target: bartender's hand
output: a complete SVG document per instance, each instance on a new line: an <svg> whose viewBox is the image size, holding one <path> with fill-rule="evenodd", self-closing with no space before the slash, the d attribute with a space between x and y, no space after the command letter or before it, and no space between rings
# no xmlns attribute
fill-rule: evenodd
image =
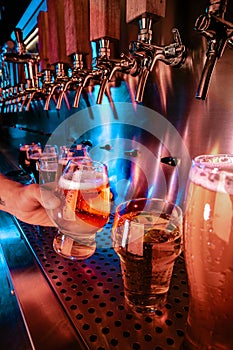
<svg viewBox="0 0 233 350"><path fill-rule="evenodd" d="M7 178L0 174L0 209L9 213L15 216L20 220L27 223L36 225L47 226L56 226L50 219L47 213L47 209L51 209L56 208L59 204L59 199L52 194L52 192L45 189L42 190L38 184L23 185L17 182L11 180Z"/></svg>

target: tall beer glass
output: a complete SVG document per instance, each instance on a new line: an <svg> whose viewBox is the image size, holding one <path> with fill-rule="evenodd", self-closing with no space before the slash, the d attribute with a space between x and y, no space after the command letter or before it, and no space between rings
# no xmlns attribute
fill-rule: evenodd
<svg viewBox="0 0 233 350"><path fill-rule="evenodd" d="M190 302L185 340L183 348L188 349L228 350L233 349L233 277L233 155L202 155L193 160L187 192L186 204L184 241L185 247L185 255L190 291Z"/></svg>
<svg viewBox="0 0 233 350"><path fill-rule="evenodd" d="M89 257L95 252L96 246L95 238L96 232L102 228L107 223L110 212L110 191L107 171L107 167L103 164L84 157L76 157L69 160L62 175L59 179L55 194L60 198L60 206L51 211L52 218L59 228L59 231L54 239L53 245L56 252L64 257L72 259L85 259Z"/></svg>

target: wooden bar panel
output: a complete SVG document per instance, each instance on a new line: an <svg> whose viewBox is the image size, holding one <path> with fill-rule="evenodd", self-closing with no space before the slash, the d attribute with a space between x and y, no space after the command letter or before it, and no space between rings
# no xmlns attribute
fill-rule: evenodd
<svg viewBox="0 0 233 350"><path fill-rule="evenodd" d="M49 36L50 62L52 64L56 64L57 62L71 64L71 58L67 56L66 51L65 29L64 12L64 0L47 0L48 15L49 21L48 20Z"/></svg>
<svg viewBox="0 0 233 350"><path fill-rule="evenodd" d="M64 16L65 24L66 48L66 53L68 56L75 53L90 54L90 40L89 11L88 0L65 0L65 5L64 10L65 18Z"/></svg>
<svg viewBox="0 0 233 350"><path fill-rule="evenodd" d="M128 23L133 21L137 19L143 15L148 14L152 16L155 20L161 18L165 17L166 5L166 0L126 0L126 22Z"/></svg>
<svg viewBox="0 0 233 350"><path fill-rule="evenodd" d="M116 40L120 40L120 0L90 0L90 40L95 41L101 38L106 38Z"/></svg>
<svg viewBox="0 0 233 350"><path fill-rule="evenodd" d="M39 61L41 71L52 68L51 67L50 62L49 41L48 22L48 12L42 11L41 11L38 16L37 20L38 24L38 37L39 35L38 47L40 59L40 63Z"/></svg>

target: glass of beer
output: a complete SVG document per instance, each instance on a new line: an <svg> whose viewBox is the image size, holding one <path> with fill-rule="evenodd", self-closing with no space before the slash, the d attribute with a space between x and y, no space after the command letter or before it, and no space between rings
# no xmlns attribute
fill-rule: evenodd
<svg viewBox="0 0 233 350"><path fill-rule="evenodd" d="M58 181L55 193L60 200L60 206L51 211L51 217L60 229L54 239L53 246L55 251L64 257L72 259L77 259L81 260L90 257L95 252L96 246L95 237L97 232L108 222L110 211L110 190L107 169L106 165L95 161L85 157L77 157L69 160L61 176Z"/></svg>
<svg viewBox="0 0 233 350"><path fill-rule="evenodd" d="M55 183L57 178L58 160L57 156L54 154L48 155L50 154L42 154L41 158L39 160L39 180L40 184L42 184Z"/></svg>
<svg viewBox="0 0 233 350"><path fill-rule="evenodd" d="M202 155L195 158L192 164L187 188L186 207L184 226L184 250L190 290L190 301L185 339L183 348L188 350L207 349L233 349L233 334L232 330L233 318L233 294L232 290L233 282L233 155Z"/></svg>
<svg viewBox="0 0 233 350"><path fill-rule="evenodd" d="M124 292L126 301L136 312L147 312L152 313L163 307L166 302L175 260L181 254L182 248L182 210L176 205L165 200L153 198L138 198L120 204L116 209L112 232L112 238L114 249L120 258L121 268L124 286Z"/></svg>
<svg viewBox="0 0 233 350"><path fill-rule="evenodd" d="M41 156L42 152L42 149L40 143L32 143L30 146L29 150L29 154L30 168L33 175L36 183L39 183L39 160Z"/></svg>
<svg viewBox="0 0 233 350"><path fill-rule="evenodd" d="M31 174L30 164L29 153L30 145L28 144L22 144L24 145L20 145L20 148L18 160L19 167L26 173L29 174Z"/></svg>

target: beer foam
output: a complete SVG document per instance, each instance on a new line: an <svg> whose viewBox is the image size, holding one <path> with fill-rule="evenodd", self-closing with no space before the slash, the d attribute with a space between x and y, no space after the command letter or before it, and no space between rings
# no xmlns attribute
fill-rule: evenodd
<svg viewBox="0 0 233 350"><path fill-rule="evenodd" d="M220 164L217 168L213 163L210 167L208 163L208 168L206 169L196 167L192 169L190 176L191 181L197 185L201 186L209 190L216 192L228 193L232 195L233 195L233 173L229 171L226 171L232 167L232 164L225 164L224 167L224 171L220 173Z"/></svg>
<svg viewBox="0 0 233 350"><path fill-rule="evenodd" d="M70 179L64 176L61 176L59 180L59 187L64 189L75 190L85 190L94 188L107 184L108 180L107 181L107 176L104 174L98 175L98 173L91 172L91 174L90 175L90 171L78 171L78 170L73 173L72 179ZM80 180L82 181L80 184Z"/></svg>

